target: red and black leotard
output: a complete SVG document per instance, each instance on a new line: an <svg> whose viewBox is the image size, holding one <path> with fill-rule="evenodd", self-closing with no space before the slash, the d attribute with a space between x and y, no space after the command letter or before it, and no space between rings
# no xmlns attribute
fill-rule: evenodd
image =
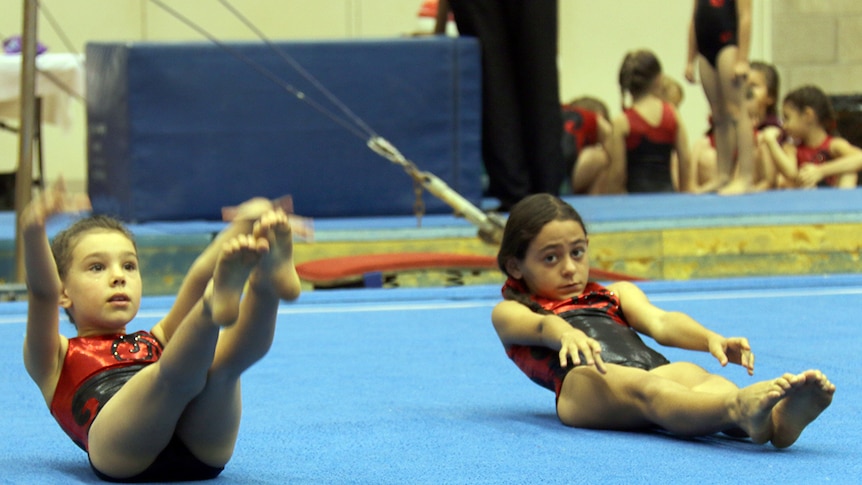
<svg viewBox="0 0 862 485"><path fill-rule="evenodd" d="M578 157L583 148L598 143L598 118L595 112L579 107L564 105L562 106L563 128L563 155L566 162L567 173L570 173L575 166Z"/></svg>
<svg viewBox="0 0 862 485"><path fill-rule="evenodd" d="M673 109L669 103L663 103L663 111L660 123L656 126L651 125L633 108L629 108L624 111L629 123L629 133L626 138L627 176L626 186L629 193L663 192L674 192L674 188L671 172L671 156L676 144L678 125Z"/></svg>
<svg viewBox="0 0 862 485"><path fill-rule="evenodd" d="M157 361L162 354L163 346L153 335L144 330L130 334L120 334L70 338L62 369L50 407L51 412L61 427L79 447L88 451L88 434L90 426L98 413L108 400L135 374L144 367Z"/></svg>
<svg viewBox="0 0 862 485"><path fill-rule="evenodd" d="M825 140L817 147L810 147L801 143L796 146L797 163L797 167L801 169L806 164L811 164L820 165L833 159L832 155L830 151L830 147L833 137L828 135ZM819 187L833 187L837 185L838 179L834 175L821 180L818 184Z"/></svg>
<svg viewBox="0 0 862 485"><path fill-rule="evenodd" d="M645 345L636 331L627 324L617 295L598 283L590 282L580 296L565 300L549 300L533 296L531 299L545 310L555 314L600 343L602 347L602 358L605 363L615 364L649 370L668 363L667 359L659 353ZM506 346L506 353L524 373L537 384L555 392L558 398L562 385L563 379L575 366L561 367L559 360L559 352L547 347L510 344ZM524 293L523 284L510 278L504 285L504 294L507 287L512 288L519 293Z"/></svg>
<svg viewBox="0 0 862 485"><path fill-rule="evenodd" d="M735 0L698 0L695 8L694 21L695 36L698 50L715 69L718 55L725 46L737 44L737 13Z"/></svg>

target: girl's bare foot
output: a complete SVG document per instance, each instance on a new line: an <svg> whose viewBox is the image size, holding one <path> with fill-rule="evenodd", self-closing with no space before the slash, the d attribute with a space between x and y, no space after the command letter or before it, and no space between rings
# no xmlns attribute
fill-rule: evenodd
<svg viewBox="0 0 862 485"><path fill-rule="evenodd" d="M239 305L246 281L252 269L265 255L269 249L268 242L264 239L257 239L251 235L241 234L224 243L219 254L212 279L204 294L204 302L210 306L213 323L222 326L232 325L236 320L239 313Z"/></svg>
<svg viewBox="0 0 862 485"><path fill-rule="evenodd" d="M773 445L779 448L786 448L794 443L808 424L815 420L831 403L836 387L818 370L809 370L797 376L798 380L788 392L787 397L776 405L773 412L774 431L771 441Z"/></svg>
<svg viewBox="0 0 862 485"><path fill-rule="evenodd" d="M269 252L260 261L252 273L250 283L256 291L273 292L282 300L294 300L300 295L300 280L296 271L293 259L293 233L290 219L283 211L277 209L264 214L255 224L252 235L259 240L267 240L269 244Z"/></svg>
<svg viewBox="0 0 862 485"><path fill-rule="evenodd" d="M772 413L774 408L786 395L791 388L796 377L791 374L786 374L781 377L767 381L759 382L740 390L736 397L734 405L731 412L738 426L750 436L753 442L760 444L767 442L773 435Z"/></svg>

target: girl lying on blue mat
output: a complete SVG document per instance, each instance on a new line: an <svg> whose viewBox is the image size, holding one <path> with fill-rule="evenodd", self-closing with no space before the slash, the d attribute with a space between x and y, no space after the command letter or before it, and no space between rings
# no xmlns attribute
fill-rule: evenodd
<svg viewBox="0 0 862 485"><path fill-rule="evenodd" d="M279 301L297 299L301 286L293 264L291 219L266 199L254 199L237 207L232 221L193 263L168 314L149 331L125 332L141 304L142 288L136 245L129 230L112 218L97 215L81 219L56 236L50 245L45 228L47 219L60 212L85 208L89 201L67 195L60 184L30 203L21 216L29 303L24 350L24 366L41 391L50 410L62 429L88 454L93 469L100 478L111 481L155 481L198 480L217 476L232 456L241 418L240 375L268 352L272 341ZM60 306L77 329L77 337L67 338L59 333Z"/></svg>
<svg viewBox="0 0 862 485"><path fill-rule="evenodd" d="M729 362L743 366L752 376L755 358L745 337L726 338L709 330L685 314L655 308L640 289L630 282L616 282L605 287L589 281L588 239L582 219L572 207L555 196L540 194L527 197L512 208L498 255L498 264L508 278L502 289L504 298L492 311L492 322L510 358L535 382L557 393L557 415L564 424L576 427L610 429L635 429L656 426L678 435L693 436L724 432L734 435L747 435L757 444L769 442L780 449L793 445L805 427L830 405L836 387L818 370L784 375L743 388L690 362L669 362L662 355L644 344L637 333L648 335L663 345L711 353L723 367Z"/></svg>

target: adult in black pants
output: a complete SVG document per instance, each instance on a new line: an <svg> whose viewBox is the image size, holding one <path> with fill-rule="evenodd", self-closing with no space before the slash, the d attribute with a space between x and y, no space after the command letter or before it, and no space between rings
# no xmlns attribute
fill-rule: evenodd
<svg viewBox="0 0 862 485"><path fill-rule="evenodd" d="M534 193L548 193L557 194L566 176L561 146L562 128L557 61L557 0L448 0L461 36L476 36L481 44L483 77L482 140L483 161L489 181L488 194L500 200L500 211L506 211L525 196ZM440 1L440 10L445 7L445 1Z"/></svg>

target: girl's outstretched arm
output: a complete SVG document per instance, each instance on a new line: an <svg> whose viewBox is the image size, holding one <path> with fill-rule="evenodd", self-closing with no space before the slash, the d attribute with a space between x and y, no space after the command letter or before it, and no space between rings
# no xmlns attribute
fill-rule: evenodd
<svg viewBox="0 0 862 485"><path fill-rule="evenodd" d="M740 364L748 370L749 374L753 373L753 360L747 340L739 337L728 339L717 333L708 329L685 313L660 309L651 303L641 289L629 282L618 282L607 287L618 294L621 306L628 322L634 329L653 338L662 345L690 350L709 352L724 366L729 362Z"/></svg>
<svg viewBox="0 0 862 485"><path fill-rule="evenodd" d="M625 140L630 128L626 115L622 114L615 118L612 124L612 133L609 152L610 162L606 184L608 193L626 193L627 166Z"/></svg>
<svg viewBox="0 0 862 485"><path fill-rule="evenodd" d="M583 364L593 366L600 372L605 373L604 364L600 354L601 346L598 341L588 337L584 332L574 328L561 318L552 314L537 314L521 303L507 300L497 304L492 312L492 321L503 346L516 345L540 346L559 351L561 366L566 367L570 361L574 365L582 364L580 354L584 356Z"/></svg>
<svg viewBox="0 0 862 485"><path fill-rule="evenodd" d="M83 210L89 208L89 201L82 195L71 196L66 193L62 179L51 188L31 201L22 212L20 228L24 245L24 260L28 293L28 311L23 353L25 367L31 377L41 389L46 401L50 401L63 358L65 339L59 333L59 303L62 287L46 231L46 223L53 216L63 212Z"/></svg>
<svg viewBox="0 0 862 485"><path fill-rule="evenodd" d="M846 139L840 138L834 138L830 146L830 151L834 159L819 165L811 164L805 164L799 171L799 177L800 183L804 186L814 186L825 178L845 174L857 174L862 168L862 149L850 144Z"/></svg>
<svg viewBox="0 0 862 485"><path fill-rule="evenodd" d="M780 134L780 130L764 130L762 139L766 146L769 155L772 159L778 172L790 182L795 184L797 180L798 174L796 155L796 148L792 143L786 142L783 146L779 143L778 138Z"/></svg>

